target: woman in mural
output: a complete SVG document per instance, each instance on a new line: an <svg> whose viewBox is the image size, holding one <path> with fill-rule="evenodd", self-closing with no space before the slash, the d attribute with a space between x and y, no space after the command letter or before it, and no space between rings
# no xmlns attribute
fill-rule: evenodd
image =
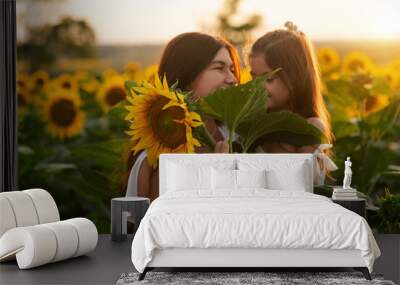
<svg viewBox="0 0 400 285"><path fill-rule="evenodd" d="M173 38L167 45L163 53L159 66L158 76L166 76L169 86L177 82L177 88L183 91L190 91L194 100L201 98L220 88L238 83L240 79L240 66L238 54L236 50L230 43L223 39L200 33L184 33ZM148 163L146 159L146 152L144 151L134 157L131 156L128 163L130 171L127 186L126 195L148 197L152 200L158 197L158 169L153 169ZM197 148L195 152L228 152L229 147L226 141L227 133L226 129L211 118L203 118L206 127L217 143L214 150L205 147Z"/></svg>
<svg viewBox="0 0 400 285"><path fill-rule="evenodd" d="M267 106L267 110L271 112L278 111L289 111L297 114L305 118L311 124L318 128L326 137L329 144L332 140L332 134L330 125L329 114L323 100L321 89L321 81L318 66L313 47L310 41L304 33L298 30L296 26L289 22L285 24L287 30L276 30L268 33L258 39L252 46L249 58L251 69L251 74L253 78L264 74L278 68L282 68L276 75L266 80L265 87L269 95ZM280 142L278 137L276 142L262 141L257 148L257 152L278 153L315 153L318 161L315 165L316 171L314 175L316 185L323 184L326 171L337 170L336 166L324 152L332 146L330 144L310 145L299 147L289 144Z"/></svg>

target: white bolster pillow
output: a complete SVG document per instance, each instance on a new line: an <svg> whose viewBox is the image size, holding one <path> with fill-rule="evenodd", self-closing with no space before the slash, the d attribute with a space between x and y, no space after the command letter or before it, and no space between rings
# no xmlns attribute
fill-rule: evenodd
<svg viewBox="0 0 400 285"><path fill-rule="evenodd" d="M95 249L98 239L98 235L96 227L90 220L83 218L75 218L68 220L26 227L22 227L14 228L6 232L0 239L0 261L10 260L16 256L17 262L20 269L28 269L48 263L55 262L69 258L79 256L87 253Z"/></svg>
<svg viewBox="0 0 400 285"><path fill-rule="evenodd" d="M74 218L72 219L66 220L63 222L69 223L74 226L78 234L78 246L76 251L73 257L77 257L78 256L83 255L95 249L97 245L98 239L98 234L97 229L93 222L85 218Z"/></svg>
<svg viewBox="0 0 400 285"><path fill-rule="evenodd" d="M28 189L21 192L28 194L32 200L34 204L39 221L39 224L54 222L59 221L60 218L57 206L53 198L50 193L42 189Z"/></svg>
<svg viewBox="0 0 400 285"><path fill-rule="evenodd" d="M0 239L0 261L7 260L12 260L16 257L18 265L20 269L26 269L45 264L51 262L56 252L57 244L54 234L50 229L41 225L36 225L34 226L13 228L5 233Z"/></svg>
<svg viewBox="0 0 400 285"><path fill-rule="evenodd" d="M16 223L17 227L22 227L36 225L39 223L38 218L35 207L32 200L29 195L21 191L12 191L8 192L4 192L0 195L7 199L12 209L14 218Z"/></svg>
<svg viewBox="0 0 400 285"><path fill-rule="evenodd" d="M0 193L0 237L8 230L17 227L31 226L44 223L55 222L60 220L58 209L54 200L48 192L42 189L28 189L30 190L5 192Z"/></svg>
<svg viewBox="0 0 400 285"><path fill-rule="evenodd" d="M16 225L16 221L11 205L7 198L4 196L0 195L0 237L6 232L10 229L14 228L18 225Z"/></svg>

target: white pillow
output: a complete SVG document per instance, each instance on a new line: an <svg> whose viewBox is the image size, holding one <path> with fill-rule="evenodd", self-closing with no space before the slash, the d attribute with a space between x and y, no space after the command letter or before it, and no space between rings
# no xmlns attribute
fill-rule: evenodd
<svg viewBox="0 0 400 285"><path fill-rule="evenodd" d="M265 169L266 171L267 188L274 190L307 191L308 185L313 182L309 182L310 170L306 160L275 158L271 158L267 159L242 159L238 160L238 169L251 171Z"/></svg>
<svg viewBox="0 0 400 285"><path fill-rule="evenodd" d="M267 188L267 177L266 173L267 173L265 169L261 169L263 170L236 170L236 174L237 188Z"/></svg>
<svg viewBox="0 0 400 285"><path fill-rule="evenodd" d="M306 162L303 161L302 163L293 163L290 168L285 171L283 169L273 168L267 170L267 179L268 183L267 184L269 189L279 190L300 191L306 192L308 183L308 170Z"/></svg>
<svg viewBox="0 0 400 285"><path fill-rule="evenodd" d="M202 165L203 166L187 165L171 163L167 166L169 167L168 171L167 186L168 191L181 191L197 189L209 190L212 188L211 177L211 167Z"/></svg>
<svg viewBox="0 0 400 285"><path fill-rule="evenodd" d="M213 167L212 170L212 187L214 190L223 189L236 190L236 170L230 169L218 169Z"/></svg>

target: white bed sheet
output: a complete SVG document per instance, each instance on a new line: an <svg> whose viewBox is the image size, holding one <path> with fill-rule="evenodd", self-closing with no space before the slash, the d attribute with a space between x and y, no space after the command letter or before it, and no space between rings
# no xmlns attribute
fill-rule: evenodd
<svg viewBox="0 0 400 285"><path fill-rule="evenodd" d="M196 191L172 192L162 195L153 202L142 221L135 235L132 245L132 261L136 269L141 273L152 259L155 249L178 248L249 248L332 249L356 249L361 251L361 255L371 273L374 261L381 254L369 226L364 218L334 203L326 197L306 192L257 189L241 189L240 191L218 190L218 192Z"/></svg>

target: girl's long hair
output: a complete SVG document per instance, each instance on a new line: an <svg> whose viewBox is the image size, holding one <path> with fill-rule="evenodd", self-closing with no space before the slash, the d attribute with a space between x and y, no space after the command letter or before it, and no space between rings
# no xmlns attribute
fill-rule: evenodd
<svg viewBox="0 0 400 285"><path fill-rule="evenodd" d="M289 90L289 106L292 112L296 113L306 118L315 117L319 117L322 121L324 125L324 133L328 141L331 142L333 138L330 123L330 116L323 99L322 94L320 73L313 46L309 39L300 31L276 30L266 34L258 39L252 46L250 56L258 55L262 55L267 65L273 70L279 68L283 68L277 74Z"/></svg>

